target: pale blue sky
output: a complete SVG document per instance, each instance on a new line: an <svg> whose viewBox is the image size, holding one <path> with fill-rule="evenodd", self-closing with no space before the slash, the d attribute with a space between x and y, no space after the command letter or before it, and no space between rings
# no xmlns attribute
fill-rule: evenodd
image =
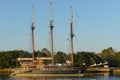
<svg viewBox="0 0 120 80"><path fill-rule="evenodd" d="M75 33L74 42L74 51L87 51L100 52L104 49L109 47L113 47L116 51L120 51L120 0L53 0L53 7L54 29L54 47L55 51L61 51L68 52L70 51L69 44L69 39L68 41L70 31L69 27L70 17L70 7L71 3L73 5L74 19L74 35ZM31 29L30 31L31 24L31 20L32 0L0 0L0 51L7 50L12 50L16 49L20 50L21 49L29 51L31 51ZM34 0L35 12L35 25L36 29L35 30L35 50L40 50L45 47L46 48L50 49L49 27L50 13L50 0ZM78 14L79 18L77 16Z"/></svg>

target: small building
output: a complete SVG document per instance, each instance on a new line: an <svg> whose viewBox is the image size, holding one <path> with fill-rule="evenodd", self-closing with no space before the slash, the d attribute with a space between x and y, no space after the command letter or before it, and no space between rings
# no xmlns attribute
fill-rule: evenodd
<svg viewBox="0 0 120 80"><path fill-rule="evenodd" d="M20 62L21 67L20 65L20 67L28 68L29 67L33 67L31 68L35 67L33 68L38 67L39 67L50 64L52 58L50 57L39 57L41 58L37 57L33 62L33 58L18 58L17 61Z"/></svg>

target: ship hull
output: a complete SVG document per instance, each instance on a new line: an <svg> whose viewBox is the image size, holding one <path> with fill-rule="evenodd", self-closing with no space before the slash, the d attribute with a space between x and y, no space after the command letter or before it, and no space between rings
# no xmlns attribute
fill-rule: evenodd
<svg viewBox="0 0 120 80"><path fill-rule="evenodd" d="M79 68L74 67L62 66L51 66L53 67L48 67L40 68L32 70L32 73L47 74L78 74L76 73L80 72Z"/></svg>
<svg viewBox="0 0 120 80"><path fill-rule="evenodd" d="M32 73L41 74L76 74L80 71L76 70L33 70Z"/></svg>

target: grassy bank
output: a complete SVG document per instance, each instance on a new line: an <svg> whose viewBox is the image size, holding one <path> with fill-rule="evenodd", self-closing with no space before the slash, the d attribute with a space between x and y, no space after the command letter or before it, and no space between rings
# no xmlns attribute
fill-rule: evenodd
<svg viewBox="0 0 120 80"><path fill-rule="evenodd" d="M11 73L11 69L0 69L0 75L9 75Z"/></svg>
<svg viewBox="0 0 120 80"><path fill-rule="evenodd" d="M113 74L116 75L120 75L120 68L118 69L113 70Z"/></svg>

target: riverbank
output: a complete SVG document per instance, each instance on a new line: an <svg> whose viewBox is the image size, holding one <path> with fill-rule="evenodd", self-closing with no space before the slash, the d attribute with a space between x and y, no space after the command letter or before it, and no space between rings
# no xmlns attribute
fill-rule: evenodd
<svg viewBox="0 0 120 80"><path fill-rule="evenodd" d="M0 75L1 73L4 74L10 74L12 71L12 69L0 69Z"/></svg>
<svg viewBox="0 0 120 80"><path fill-rule="evenodd" d="M12 69L0 69L0 77L4 76L8 76L12 73Z"/></svg>

